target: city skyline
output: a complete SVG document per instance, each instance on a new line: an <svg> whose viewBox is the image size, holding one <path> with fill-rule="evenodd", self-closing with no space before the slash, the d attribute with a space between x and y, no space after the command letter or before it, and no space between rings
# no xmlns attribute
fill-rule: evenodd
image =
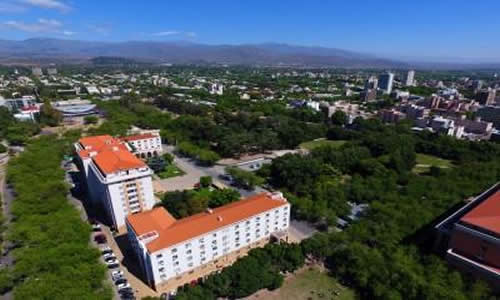
<svg viewBox="0 0 500 300"><path fill-rule="evenodd" d="M498 31L500 24L494 12L500 10L500 2L490 1L457 3L449 1L409 3L401 3L397 1L369 2L362 5L351 3L288 1L284 3L268 3L259 1L250 3L234 3L223 1L216 4L193 1L189 4L173 3L149 3L148 8L137 2L123 4L117 1L97 2L93 1L37 0L7 0L0 4L0 31L3 39L19 40L37 37L44 37L94 41L123 41L136 40L169 41L183 40L203 44L251 44L273 42L297 45L330 47L404 60L470 62L500 62L500 44L492 39Z"/></svg>

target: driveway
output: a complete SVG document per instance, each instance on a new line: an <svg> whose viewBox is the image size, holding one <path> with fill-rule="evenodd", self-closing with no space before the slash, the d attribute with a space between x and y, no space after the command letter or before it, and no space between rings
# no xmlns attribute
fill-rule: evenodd
<svg viewBox="0 0 500 300"><path fill-rule="evenodd" d="M195 184L199 182L200 177L205 176L210 176L215 180L219 181L228 186L230 186L229 182L219 178L219 176L225 174L225 166L217 165L206 167L197 165L196 161L190 158L182 157L179 156L174 153L175 147L171 145L163 145L164 151L174 155L176 165L186 173L185 175L166 179L155 180L154 183L155 191L173 191L178 190L193 189ZM267 191L264 188L258 187L251 191L240 188L232 187L231 188L238 190L243 197L247 197L256 194Z"/></svg>
<svg viewBox="0 0 500 300"><path fill-rule="evenodd" d="M299 243L303 240L308 238L314 235L317 231L316 229L306 222L302 221L295 220L291 220L290 222L289 231L288 229L290 241L293 242Z"/></svg>

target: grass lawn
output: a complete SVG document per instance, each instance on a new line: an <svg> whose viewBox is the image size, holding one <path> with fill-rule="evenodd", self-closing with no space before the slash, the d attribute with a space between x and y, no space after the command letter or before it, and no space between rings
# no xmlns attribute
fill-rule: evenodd
<svg viewBox="0 0 500 300"><path fill-rule="evenodd" d="M431 166L435 166L441 168L449 168L453 167L453 164L451 160L448 160L440 158L435 156L423 154L418 153L416 157L416 164L413 170L413 172L418 174L428 172Z"/></svg>
<svg viewBox="0 0 500 300"><path fill-rule="evenodd" d="M331 146L335 148L338 148L347 142L343 140L332 140L320 139L322 140L317 140L306 142L303 143L299 145L299 147L304 149L311 150L318 147L327 145Z"/></svg>
<svg viewBox="0 0 500 300"><path fill-rule="evenodd" d="M320 299L345 300L355 300L355 293L348 288L338 283L335 278L328 276L325 272L320 272L318 268L309 268L290 279L285 281L282 287L278 290L272 293L266 294L258 299L271 300L300 300L309 299L313 300Z"/></svg>
<svg viewBox="0 0 500 300"><path fill-rule="evenodd" d="M162 179L170 178L172 177L181 176L185 174L185 172L183 171L174 164L168 164L162 172L160 172L156 173L156 175Z"/></svg>

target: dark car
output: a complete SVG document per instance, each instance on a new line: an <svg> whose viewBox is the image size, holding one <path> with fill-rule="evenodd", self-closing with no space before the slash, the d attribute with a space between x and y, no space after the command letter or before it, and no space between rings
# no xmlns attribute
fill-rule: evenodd
<svg viewBox="0 0 500 300"><path fill-rule="evenodd" d="M120 278L116 279L114 283L115 283L115 285L121 284L123 283L127 283L127 280L124 278Z"/></svg>
<svg viewBox="0 0 500 300"><path fill-rule="evenodd" d="M118 268L120 266L119 263L114 263L112 264L108 264L108 268L111 269Z"/></svg>
<svg viewBox="0 0 500 300"><path fill-rule="evenodd" d="M103 234L98 234L94 237L94 241L98 243L99 244L103 244L107 242L106 236Z"/></svg>

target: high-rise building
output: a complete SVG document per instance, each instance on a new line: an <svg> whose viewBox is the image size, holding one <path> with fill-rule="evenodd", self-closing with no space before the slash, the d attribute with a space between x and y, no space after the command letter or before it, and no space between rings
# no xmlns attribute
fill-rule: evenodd
<svg viewBox="0 0 500 300"><path fill-rule="evenodd" d="M233 263L237 258L246 254L250 249L263 246L273 240L283 240L287 241L290 218L290 205L281 193L264 193L248 197L248 198L178 220L173 217L162 207L126 217L128 237L133 250L136 254L147 283L158 291L165 292L175 292L177 287L194 281Z"/></svg>
<svg viewBox="0 0 500 300"><path fill-rule="evenodd" d="M384 94L389 94L392 92L394 76L394 73L388 72L383 74L382 74L379 76L378 83L379 88L383 91Z"/></svg>
<svg viewBox="0 0 500 300"><path fill-rule="evenodd" d="M152 182L152 170L141 160L131 153L132 148L125 142L107 135L83 137L74 145L77 155L77 164L85 180L92 204L102 208L112 224L120 231L124 230L126 216L150 209L155 205Z"/></svg>
<svg viewBox="0 0 500 300"><path fill-rule="evenodd" d="M415 71L413 70L409 70L406 77L405 84L407 86L414 86L415 84L414 75L415 77Z"/></svg>
<svg viewBox="0 0 500 300"><path fill-rule="evenodd" d="M365 82L364 90L367 91L365 90L371 89L375 89L375 91L378 87L378 79L374 76L370 76Z"/></svg>
<svg viewBox="0 0 500 300"><path fill-rule="evenodd" d="M494 89L489 88L487 89L478 91L475 97L475 100L479 102L480 104L485 105L490 105L494 103L495 102L496 94L496 90Z"/></svg>

